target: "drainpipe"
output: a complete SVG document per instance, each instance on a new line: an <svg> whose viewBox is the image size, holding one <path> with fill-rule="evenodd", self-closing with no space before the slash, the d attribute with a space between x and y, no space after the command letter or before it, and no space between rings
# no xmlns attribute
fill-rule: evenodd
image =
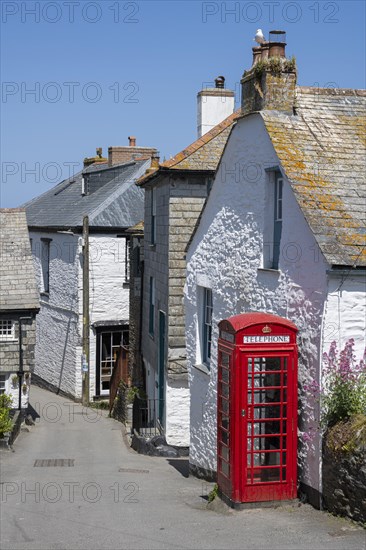
<svg viewBox="0 0 366 550"><path fill-rule="evenodd" d="M82 367L82 402L85 407L89 404L89 361L90 357L89 340L90 323L89 312L89 220L88 216L83 216L83 246L82 250L83 260L83 333L82 342L83 346Z"/></svg>

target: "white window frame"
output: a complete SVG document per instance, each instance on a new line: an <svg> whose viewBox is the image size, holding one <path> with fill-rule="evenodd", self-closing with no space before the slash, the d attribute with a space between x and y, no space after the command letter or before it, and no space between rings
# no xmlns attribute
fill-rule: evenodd
<svg viewBox="0 0 366 550"><path fill-rule="evenodd" d="M7 393L7 385L8 375L6 374L1 373L0 376L0 395Z"/></svg>
<svg viewBox="0 0 366 550"><path fill-rule="evenodd" d="M266 269L278 271L279 258L275 258L275 251L277 254L281 244L281 236L279 242L275 242L276 225L281 224L280 232L282 235L283 205L284 179L281 175L278 169L272 169L268 171L268 179L266 187L263 232L263 242L262 265L263 269Z"/></svg>
<svg viewBox="0 0 366 550"><path fill-rule="evenodd" d="M283 202L283 178L278 176L275 180L275 195L276 199L275 210L275 220L273 221L282 221L283 209L282 210Z"/></svg>
<svg viewBox="0 0 366 550"><path fill-rule="evenodd" d="M15 321L14 321L10 319L1 319L0 322L0 341L12 341L16 340L15 335Z"/></svg>

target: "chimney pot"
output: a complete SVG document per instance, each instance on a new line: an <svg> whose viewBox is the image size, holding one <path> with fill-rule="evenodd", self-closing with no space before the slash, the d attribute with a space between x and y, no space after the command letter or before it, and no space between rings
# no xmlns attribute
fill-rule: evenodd
<svg viewBox="0 0 366 550"><path fill-rule="evenodd" d="M268 59L269 55L269 44L268 42L264 42L261 46L261 60L263 61Z"/></svg>
<svg viewBox="0 0 366 550"><path fill-rule="evenodd" d="M279 30L272 30L269 34L269 50L268 57L280 57L285 58L286 56L285 52L286 42L286 32Z"/></svg>
<svg viewBox="0 0 366 550"><path fill-rule="evenodd" d="M128 138L129 142L129 146L131 147L135 147L136 145L136 137L132 136L129 136Z"/></svg>
<svg viewBox="0 0 366 550"><path fill-rule="evenodd" d="M102 156L102 147L98 147L97 149L96 147L96 154L100 159Z"/></svg>
<svg viewBox="0 0 366 550"><path fill-rule="evenodd" d="M261 59L262 55L262 46L252 47L253 55L253 61L252 66L256 65Z"/></svg>
<svg viewBox="0 0 366 550"><path fill-rule="evenodd" d="M225 84L225 77L223 76L218 76L215 80L215 87L218 88L223 89Z"/></svg>

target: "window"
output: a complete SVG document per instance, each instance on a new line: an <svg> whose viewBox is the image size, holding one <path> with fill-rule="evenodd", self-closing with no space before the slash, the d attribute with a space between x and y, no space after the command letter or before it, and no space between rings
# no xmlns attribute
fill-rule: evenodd
<svg viewBox="0 0 366 550"><path fill-rule="evenodd" d="M15 338L15 325L14 321L6 319L4 320L0 320L0 341L10 340L14 340Z"/></svg>
<svg viewBox="0 0 366 550"><path fill-rule="evenodd" d="M266 191L265 204L264 234L263 235L263 267L265 268L278 270L279 265L283 210L283 179L279 171L271 170L269 173L269 179Z"/></svg>
<svg viewBox="0 0 366 550"><path fill-rule="evenodd" d="M150 277L149 294L149 334L153 336L154 334L154 327L155 305L155 281L153 277Z"/></svg>
<svg viewBox="0 0 366 550"><path fill-rule="evenodd" d="M50 256L50 247L51 239L41 239L41 258L42 278L41 293L49 293L49 278Z"/></svg>
<svg viewBox="0 0 366 550"><path fill-rule="evenodd" d="M129 283L130 279L130 240L131 239L127 238L125 240L125 282L128 283Z"/></svg>
<svg viewBox="0 0 366 550"><path fill-rule="evenodd" d="M0 374L0 395L4 394L6 391L6 375L2 374Z"/></svg>
<svg viewBox="0 0 366 550"><path fill-rule="evenodd" d="M212 311L213 307L212 300L212 289L204 288L203 302L202 331L202 362L208 367L210 363L211 351L212 329Z"/></svg>
<svg viewBox="0 0 366 550"><path fill-rule="evenodd" d="M272 269L278 269L279 260L280 252L280 245L282 229L282 203L283 183L283 179L276 174L274 190L274 216L273 239L273 262Z"/></svg>
<svg viewBox="0 0 366 550"><path fill-rule="evenodd" d="M156 189L152 187L151 192L151 244L155 244L156 242Z"/></svg>

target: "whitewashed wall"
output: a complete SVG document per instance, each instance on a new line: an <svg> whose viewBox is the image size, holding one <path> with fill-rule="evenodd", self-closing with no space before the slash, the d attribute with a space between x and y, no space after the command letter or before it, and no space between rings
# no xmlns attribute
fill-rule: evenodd
<svg viewBox="0 0 366 550"><path fill-rule="evenodd" d="M166 430L165 428L167 444L175 446L187 447L191 444L189 435L190 431L190 395L188 381L176 381L168 376L165 386L165 398L167 414L165 422Z"/></svg>
<svg viewBox="0 0 366 550"><path fill-rule="evenodd" d="M356 359L358 361L362 358L365 350L366 315L365 277L364 273L359 273L345 270L343 273L338 275L334 273L329 276L328 287L328 292L325 310L323 326L323 351L328 352L332 341L336 341L338 350L342 349L348 339L354 338Z"/></svg>
<svg viewBox="0 0 366 550"><path fill-rule="evenodd" d="M284 180L283 199L284 220L283 220L279 271L262 269L263 235L267 215L265 197L268 176L263 169L278 166L279 162L265 129L260 115L251 115L237 122L230 137L197 232L187 254L187 278L185 292L187 347L191 396L191 429L190 460L192 464L211 471L216 471L216 407L218 322L230 316L248 311L262 311L290 318L299 328L299 372L300 390L304 381L313 378L319 379L320 328L326 292L325 262L297 204L288 182ZM197 298L200 285L213 288L213 342L210 373L206 374L196 367L198 347ZM300 444L299 453L302 480L315 489L319 489L319 466L320 454L317 440L310 447ZM318 414L317 405L302 399L300 403L301 418L300 431L305 430L317 423Z"/></svg>
<svg viewBox="0 0 366 550"><path fill-rule="evenodd" d="M78 312L79 308L78 285L78 276L81 248L80 238L76 235L66 235L62 233L45 233L31 232L32 250L35 263L37 284L41 290L41 238L53 239L50 246L50 288L49 295L40 295L40 311L36 318L37 324L35 373L51 384L72 395L78 396L76 385L76 370L81 368L76 351L81 342L81 334L78 329Z"/></svg>
<svg viewBox="0 0 366 550"><path fill-rule="evenodd" d="M82 239L80 235L66 235L62 233L40 233L32 232L31 237L38 285L41 289L41 263L40 258L41 238L52 238L50 249L50 289L49 296L41 295L41 308L37 318L37 332L35 373L54 386L80 399L82 392L82 373L81 369L83 304L82 297L83 280L82 275ZM129 319L129 289L122 286L125 281L125 239L110 235L96 235L90 234L90 324L103 320ZM92 329L90 335L90 397L95 396L96 337Z"/></svg>
<svg viewBox="0 0 366 550"><path fill-rule="evenodd" d="M90 271L90 324L100 321L109 320L129 320L129 287L125 285L125 245L126 239L122 237L117 238L117 234L109 235L91 234L89 239L90 257L89 263ZM96 352L96 335L92 329L90 335L90 397L95 396ZM79 292L82 296L82 273L81 271ZM79 321L82 332L82 314Z"/></svg>

